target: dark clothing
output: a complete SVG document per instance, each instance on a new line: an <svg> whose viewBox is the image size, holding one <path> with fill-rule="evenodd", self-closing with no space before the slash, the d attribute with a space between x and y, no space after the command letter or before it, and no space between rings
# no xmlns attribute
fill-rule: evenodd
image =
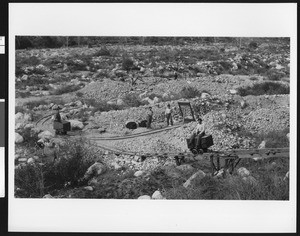
<svg viewBox="0 0 300 236"><path fill-rule="evenodd" d="M56 115L55 113L54 121L61 122L61 117L59 113L57 113Z"/></svg>
<svg viewBox="0 0 300 236"><path fill-rule="evenodd" d="M148 129L151 128L152 119L153 115L153 111L148 111L147 116L147 127Z"/></svg>
<svg viewBox="0 0 300 236"><path fill-rule="evenodd" d="M199 134L194 133L191 135L189 140L188 147L190 149L194 149L194 148L198 150L198 149L202 149L201 144L201 139L204 135L205 137L205 132L203 132Z"/></svg>
<svg viewBox="0 0 300 236"><path fill-rule="evenodd" d="M173 125L173 121L171 113L167 114L166 113L167 125L169 125L169 124Z"/></svg>

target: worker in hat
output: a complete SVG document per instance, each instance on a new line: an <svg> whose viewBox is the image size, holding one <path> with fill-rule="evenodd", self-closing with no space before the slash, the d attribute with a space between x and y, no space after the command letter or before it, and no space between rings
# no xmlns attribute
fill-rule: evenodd
<svg viewBox="0 0 300 236"><path fill-rule="evenodd" d="M148 111L147 112L147 129L150 129L151 127L152 120L153 118L153 114L152 107L149 107Z"/></svg>

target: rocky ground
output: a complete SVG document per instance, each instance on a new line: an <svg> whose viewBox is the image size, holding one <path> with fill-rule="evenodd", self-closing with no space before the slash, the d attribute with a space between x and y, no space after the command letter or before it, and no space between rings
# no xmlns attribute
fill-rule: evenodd
<svg viewBox="0 0 300 236"><path fill-rule="evenodd" d="M16 90L16 114L15 118L16 144L16 168L33 163L45 156L39 149L40 157L36 152L36 148L29 145L33 137L44 142L47 137L54 143L53 148L49 147L49 153L59 152L59 146L64 144L65 139L104 137L141 133L147 130L146 128L129 129L125 126L128 121L139 123L145 119L145 113L150 104L153 108L154 116L152 128L165 128L164 111L168 103L174 110L174 124L181 124L182 120L177 101L189 101L195 112L202 117L206 126L206 133L213 135L214 145L210 148L215 151L256 148L264 141L265 146L268 141L256 137L272 132L281 132L284 137L289 134L289 94L259 95L240 96L238 89L269 81L289 86L289 52L287 46L267 43L262 43L256 49L243 50L233 46L219 45L215 47L197 45L173 46L125 46L121 48L108 45L106 55L99 53L103 48L38 49L17 51ZM172 152L189 152L185 141L197 123L195 121L174 129L136 138L105 142L106 145L133 152L165 153ZM141 163L139 156L117 155L100 151L106 165L113 170L120 170L125 166L134 171L136 175L153 171L159 166L174 166L174 159L160 160L157 156ZM72 136L62 137L55 135L51 120L36 123L37 119L53 112L59 103L62 108L62 117L70 121L72 128ZM191 87L200 92L191 98L180 98L183 87ZM128 72L124 67L120 52L133 59L132 69ZM174 52L181 55L180 61L166 57ZM140 101L132 107L128 103L128 94L134 95L136 99L131 98L130 103ZM203 176L204 174L196 171L199 166L190 173ZM90 184L92 191L97 180ZM174 77L176 71L178 78Z"/></svg>

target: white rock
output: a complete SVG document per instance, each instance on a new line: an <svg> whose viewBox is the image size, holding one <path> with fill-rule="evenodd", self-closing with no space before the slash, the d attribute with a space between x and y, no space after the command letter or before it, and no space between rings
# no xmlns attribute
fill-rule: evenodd
<svg viewBox="0 0 300 236"><path fill-rule="evenodd" d="M290 134L289 132L286 136L290 142Z"/></svg>
<svg viewBox="0 0 300 236"><path fill-rule="evenodd" d="M145 172L138 170L140 171L136 171L134 174L135 177L138 177L143 175L144 173Z"/></svg>
<svg viewBox="0 0 300 236"><path fill-rule="evenodd" d="M283 180L285 181L289 179L289 171L288 171L285 176Z"/></svg>
<svg viewBox="0 0 300 236"><path fill-rule="evenodd" d="M43 140L47 138L50 139L54 137L54 136L50 131L46 130L38 134L38 138L40 139L44 139Z"/></svg>
<svg viewBox="0 0 300 236"><path fill-rule="evenodd" d="M26 121L32 121L32 116L31 115L26 113L25 115L24 113L23 119Z"/></svg>
<svg viewBox="0 0 300 236"><path fill-rule="evenodd" d="M257 185L258 183L256 179L252 176L246 176L242 178L243 182L244 180L245 182L253 185Z"/></svg>
<svg viewBox="0 0 300 236"><path fill-rule="evenodd" d="M231 93L229 94L233 94L234 95L238 93L239 92L235 89L232 89L228 91Z"/></svg>
<svg viewBox="0 0 300 236"><path fill-rule="evenodd" d="M119 105L124 105L125 104L123 100L119 98L119 100L118 98L116 104Z"/></svg>
<svg viewBox="0 0 300 236"><path fill-rule="evenodd" d="M35 161L35 159L33 158L29 158L27 161L28 164L36 162Z"/></svg>
<svg viewBox="0 0 300 236"><path fill-rule="evenodd" d="M44 198L54 198L49 194L47 194L42 197Z"/></svg>
<svg viewBox="0 0 300 236"><path fill-rule="evenodd" d="M26 129L31 129L35 127L33 124L27 124L23 127Z"/></svg>
<svg viewBox="0 0 300 236"><path fill-rule="evenodd" d="M264 149L266 146L266 142L264 141L262 141L258 147L258 149Z"/></svg>
<svg viewBox="0 0 300 236"><path fill-rule="evenodd" d="M201 170L200 170L198 171L189 178L189 179L182 185L186 188L192 185L192 183L195 179L199 179L200 180L206 176L206 174Z"/></svg>
<svg viewBox="0 0 300 236"><path fill-rule="evenodd" d="M69 121L71 124L72 129L74 128L77 129L75 128L82 129L84 128L84 124L81 122L77 120L69 120Z"/></svg>
<svg viewBox="0 0 300 236"><path fill-rule="evenodd" d="M23 120L24 114L20 112L19 111L16 115L15 113L15 118L16 122L18 120Z"/></svg>
<svg viewBox="0 0 300 236"><path fill-rule="evenodd" d="M15 126L15 130L22 129L24 127L24 123L16 123Z"/></svg>
<svg viewBox="0 0 300 236"><path fill-rule="evenodd" d="M106 166L104 164L97 162L96 162L91 166L89 167L84 176L85 179L89 178L93 176L97 176L102 174L106 172Z"/></svg>
<svg viewBox="0 0 300 236"><path fill-rule="evenodd" d="M27 162L27 158L19 158L18 161L21 162Z"/></svg>
<svg viewBox="0 0 300 236"><path fill-rule="evenodd" d="M207 99L211 98L211 95L207 93L203 92L201 95L201 99Z"/></svg>
<svg viewBox="0 0 300 236"><path fill-rule="evenodd" d="M89 191L93 191L93 187L91 186L87 186L85 187L84 188L84 189Z"/></svg>
<svg viewBox="0 0 300 236"><path fill-rule="evenodd" d="M189 171L193 171L194 170L194 166L193 168L192 166L188 164L184 164L184 165L177 166L176 168L180 170L185 172Z"/></svg>
<svg viewBox="0 0 300 236"><path fill-rule="evenodd" d="M237 174L241 177L247 177L251 174L250 173L246 168L242 167L241 167L237 170Z"/></svg>
<svg viewBox="0 0 300 236"><path fill-rule="evenodd" d="M138 200L149 200L152 198L148 195L143 195L139 197L138 196Z"/></svg>
<svg viewBox="0 0 300 236"><path fill-rule="evenodd" d="M114 162L110 165L116 170L118 170L122 168L118 163Z"/></svg>
<svg viewBox="0 0 300 236"><path fill-rule="evenodd" d="M154 192L152 196L152 199L164 199L164 198L161 194L159 190L158 190Z"/></svg>
<svg viewBox="0 0 300 236"><path fill-rule="evenodd" d="M24 140L24 139L19 133L15 133L15 143L19 143L18 144L23 142Z"/></svg>
<svg viewBox="0 0 300 236"><path fill-rule="evenodd" d="M244 100L241 100L240 105L241 103L241 107L242 109L246 107L247 104L246 103Z"/></svg>
<svg viewBox="0 0 300 236"><path fill-rule="evenodd" d="M20 80L27 81L28 77L28 75L24 75L20 78L22 79Z"/></svg>

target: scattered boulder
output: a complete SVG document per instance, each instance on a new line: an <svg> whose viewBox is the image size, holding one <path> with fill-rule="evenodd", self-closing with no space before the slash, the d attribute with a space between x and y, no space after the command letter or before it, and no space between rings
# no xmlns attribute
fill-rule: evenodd
<svg viewBox="0 0 300 236"><path fill-rule="evenodd" d="M18 144L23 142L24 140L24 139L19 133L15 133L15 143L17 143Z"/></svg>
<svg viewBox="0 0 300 236"><path fill-rule="evenodd" d="M206 175L202 170L200 170L198 171L189 178L189 179L182 185L186 188L190 187L193 183L195 180L199 180L203 179Z"/></svg>
<svg viewBox="0 0 300 236"><path fill-rule="evenodd" d="M244 109L247 105L247 103L243 100L241 100L240 104L242 109Z"/></svg>
<svg viewBox="0 0 300 236"><path fill-rule="evenodd" d="M201 92L201 99L210 99L211 97L211 95L207 93L203 92L202 94Z"/></svg>
<svg viewBox="0 0 300 236"><path fill-rule="evenodd" d="M250 174L249 170L245 169L247 168L241 167L237 170L237 174L241 177L248 177Z"/></svg>
<svg viewBox="0 0 300 236"><path fill-rule="evenodd" d="M93 187L91 186L87 186L85 187L84 188L84 189L89 191L93 191Z"/></svg>
<svg viewBox="0 0 300 236"><path fill-rule="evenodd" d="M47 194L42 197L44 198L54 198L49 194Z"/></svg>
<svg viewBox="0 0 300 236"><path fill-rule="evenodd" d="M80 121L76 120L69 120L69 121L71 124L72 130L75 129L80 129L80 130L84 128L84 124Z"/></svg>
<svg viewBox="0 0 300 236"><path fill-rule="evenodd" d="M144 173L145 172L138 170L140 171L136 171L134 174L135 177L138 177L143 175Z"/></svg>
<svg viewBox="0 0 300 236"><path fill-rule="evenodd" d="M176 168L184 172L189 172L194 171L194 167L192 167L192 166L188 164L184 164L184 165L177 166Z"/></svg>
<svg viewBox="0 0 300 236"><path fill-rule="evenodd" d="M258 184L257 180L252 176L246 176L242 178L243 182L244 180L245 182L255 186Z"/></svg>
<svg viewBox="0 0 300 236"><path fill-rule="evenodd" d="M35 127L33 124L27 124L23 127L26 129L31 129Z"/></svg>
<svg viewBox="0 0 300 236"><path fill-rule="evenodd" d="M21 120L23 120L24 114L20 112L19 111L16 115L15 113L15 119L16 121Z"/></svg>
<svg viewBox="0 0 300 236"><path fill-rule="evenodd" d="M266 141L262 141L258 147L258 149L262 149L266 148Z"/></svg>
<svg viewBox="0 0 300 236"><path fill-rule="evenodd" d="M50 131L46 130L38 134L38 138L41 139L45 140L46 139L50 139L54 137L54 133L53 135Z"/></svg>
<svg viewBox="0 0 300 236"><path fill-rule="evenodd" d="M137 129L138 125L135 121L127 121L125 125L126 128L131 129Z"/></svg>
<svg viewBox="0 0 300 236"><path fill-rule="evenodd" d="M290 134L289 132L286 136L290 142Z"/></svg>
<svg viewBox="0 0 300 236"><path fill-rule="evenodd" d="M158 190L154 192L152 196L152 199L157 199L155 200L163 199L164 199L164 198L159 190Z"/></svg>
<svg viewBox="0 0 300 236"><path fill-rule="evenodd" d="M239 92L235 89L231 89L230 91L229 89L230 94L235 95Z"/></svg>
<svg viewBox="0 0 300 236"><path fill-rule="evenodd" d="M27 161L28 164L34 163L35 161L35 159L33 158L29 158Z"/></svg>
<svg viewBox="0 0 300 236"><path fill-rule="evenodd" d="M118 98L116 104L120 106L125 104L123 100L119 98L119 100Z"/></svg>
<svg viewBox="0 0 300 236"><path fill-rule="evenodd" d="M289 179L289 171L288 171L283 179L285 181Z"/></svg>
<svg viewBox="0 0 300 236"><path fill-rule="evenodd" d="M84 176L84 179L89 179L95 176L98 176L106 172L107 169L105 165L99 162L95 162L94 164L89 167Z"/></svg>
<svg viewBox="0 0 300 236"><path fill-rule="evenodd" d="M138 196L138 200L151 200L151 197L148 195L143 195L139 197Z"/></svg>

